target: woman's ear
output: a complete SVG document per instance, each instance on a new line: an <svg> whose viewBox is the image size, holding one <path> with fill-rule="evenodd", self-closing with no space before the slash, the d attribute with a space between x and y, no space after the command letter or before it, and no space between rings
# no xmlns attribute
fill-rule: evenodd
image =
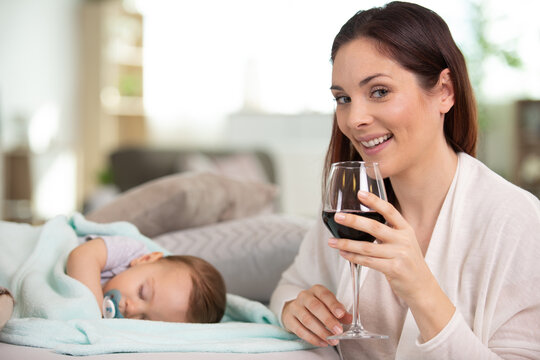
<svg viewBox="0 0 540 360"><path fill-rule="evenodd" d="M151 252L153 253L146 254L134 259L130 262L130 267L145 263L151 263L156 261L162 258L164 253L160 252Z"/></svg>
<svg viewBox="0 0 540 360"><path fill-rule="evenodd" d="M446 114L451 109L454 104L454 89L450 71L447 67L440 74L438 86L440 90L440 102L439 109L442 114Z"/></svg>

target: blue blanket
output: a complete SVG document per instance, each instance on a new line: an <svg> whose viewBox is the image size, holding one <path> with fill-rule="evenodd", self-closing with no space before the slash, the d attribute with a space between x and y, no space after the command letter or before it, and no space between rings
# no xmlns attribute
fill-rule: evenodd
<svg viewBox="0 0 540 360"><path fill-rule="evenodd" d="M65 274L65 263L70 252L78 243L77 237L89 234L125 235L138 239L146 244L150 250L168 252L144 236L131 224L124 222L99 224L87 221L82 215L76 214L70 218L59 216L47 222L42 226L33 226L0 221L0 284L11 290L16 302L13 316L0 333L0 341L14 344L50 348L61 353L75 355L89 355L120 352L254 352L290 351L310 348L312 347L281 328L274 314L262 304L231 294L227 294L227 307L223 321L218 324L187 324L125 319L101 319L100 309L89 289L78 281Z"/></svg>

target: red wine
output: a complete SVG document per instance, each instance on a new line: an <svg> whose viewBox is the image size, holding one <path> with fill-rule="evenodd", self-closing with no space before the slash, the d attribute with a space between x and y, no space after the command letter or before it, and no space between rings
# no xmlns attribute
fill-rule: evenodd
<svg viewBox="0 0 540 360"><path fill-rule="evenodd" d="M344 226L335 222L334 217L336 211L322 211L322 217L323 221L334 237L348 239L373 242L375 239L373 236L365 232ZM384 217L378 213L373 211L368 212L354 211L340 211L344 213L349 213L369 218L375 220L379 222L384 223L385 221Z"/></svg>

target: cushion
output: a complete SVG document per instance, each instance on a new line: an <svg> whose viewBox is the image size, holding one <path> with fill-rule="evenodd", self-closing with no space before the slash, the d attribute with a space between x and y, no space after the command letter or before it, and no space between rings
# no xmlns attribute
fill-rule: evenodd
<svg viewBox="0 0 540 360"><path fill-rule="evenodd" d="M178 164L178 171L201 171L210 172L226 176L230 178L253 181L266 182L271 182L266 173L260 160L255 154L247 153L242 153L227 155L212 156L200 153L196 153L186 154L179 159Z"/></svg>
<svg viewBox="0 0 540 360"><path fill-rule="evenodd" d="M128 221L138 227L141 233L149 237L154 237L164 233L254 215L273 210L277 189L275 185L259 182L250 182L233 179L217 174L202 172L186 172L167 176L145 183L127 191L102 207L85 215L87 219L96 222Z"/></svg>
<svg viewBox="0 0 540 360"><path fill-rule="evenodd" d="M296 216L280 214L265 214L252 217L233 220L211 225L164 234L153 239L160 245L175 254L191 255L200 257L210 262L220 271L224 278L228 292L266 303L267 303L282 274L294 260L303 237L314 221L310 219Z"/></svg>

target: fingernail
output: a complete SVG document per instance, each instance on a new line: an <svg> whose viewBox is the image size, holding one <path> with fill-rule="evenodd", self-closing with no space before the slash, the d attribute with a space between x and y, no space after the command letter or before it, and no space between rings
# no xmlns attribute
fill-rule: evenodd
<svg viewBox="0 0 540 360"><path fill-rule="evenodd" d="M359 191L358 192L358 197L363 198L367 198L368 194L367 192L361 190Z"/></svg>
<svg viewBox="0 0 540 360"><path fill-rule="evenodd" d="M343 309L339 308L335 310L335 313L338 318L341 318L345 313Z"/></svg>
<svg viewBox="0 0 540 360"><path fill-rule="evenodd" d="M337 244L338 240L335 238L329 238L328 243L331 246L335 246Z"/></svg>
<svg viewBox="0 0 540 360"><path fill-rule="evenodd" d="M346 216L345 214L341 213L339 213L339 212L335 214L334 217L335 220L344 220Z"/></svg>
<svg viewBox="0 0 540 360"><path fill-rule="evenodd" d="M329 339L329 344L333 346L336 346L339 342L338 340L334 339L330 340Z"/></svg>
<svg viewBox="0 0 540 360"><path fill-rule="evenodd" d="M337 325L333 327L333 333L336 335L338 335L342 333L342 330L340 326Z"/></svg>

